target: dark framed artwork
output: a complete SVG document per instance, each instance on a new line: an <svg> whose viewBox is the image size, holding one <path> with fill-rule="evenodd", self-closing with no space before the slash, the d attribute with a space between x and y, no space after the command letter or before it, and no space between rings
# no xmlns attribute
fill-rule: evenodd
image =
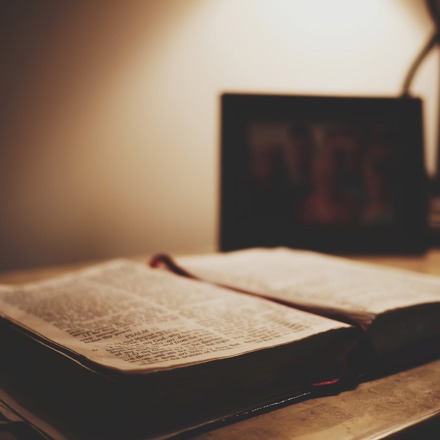
<svg viewBox="0 0 440 440"><path fill-rule="evenodd" d="M221 185L220 250L230 250L256 246L285 246L333 252L420 252L426 248L427 182L424 165L422 126L422 102L414 98L386 98L294 96L243 94L228 93L221 96Z"/></svg>

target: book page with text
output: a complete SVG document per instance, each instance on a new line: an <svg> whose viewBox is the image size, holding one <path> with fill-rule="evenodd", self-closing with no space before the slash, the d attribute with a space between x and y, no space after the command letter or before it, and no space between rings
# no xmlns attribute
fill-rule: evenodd
<svg viewBox="0 0 440 440"><path fill-rule="evenodd" d="M300 305L339 309L373 316L386 311L417 304L440 302L440 277L420 274L406 270L386 268L358 262L308 251L292 250L286 248L264 249L256 248L247 250L179 258L175 259L177 265L200 279Z"/></svg>
<svg viewBox="0 0 440 440"><path fill-rule="evenodd" d="M32 332L49 341L101 365L127 372L145 372L233 356L302 339L315 334L348 326L335 321L285 307L265 300L234 292L202 282L185 279L166 272L153 270L140 263L123 260L117 260L78 273L47 281L19 286L0 286L0 316Z"/></svg>

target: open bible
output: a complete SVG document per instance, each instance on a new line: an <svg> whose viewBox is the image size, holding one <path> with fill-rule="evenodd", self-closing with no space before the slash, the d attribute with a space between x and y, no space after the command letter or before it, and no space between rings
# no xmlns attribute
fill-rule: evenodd
<svg viewBox="0 0 440 440"><path fill-rule="evenodd" d="M357 375L373 371L384 372L422 362L440 356L440 277L421 274L401 269L386 268L314 252L281 248L266 249L256 248L246 250L172 259L165 255L159 255L151 260L152 266L163 266L181 275L199 279L265 298L319 315L356 325L364 331L364 338L351 359L353 368L357 369Z"/></svg>
<svg viewBox="0 0 440 440"><path fill-rule="evenodd" d="M32 424L48 438L76 440L160 438L277 402L309 394L314 389L337 382L343 373L346 357L358 343L361 332L354 326L200 281L183 278L165 271L153 270L143 264L124 260L114 261L58 278L19 286L0 285L0 345L2 356L0 367L0 402Z"/></svg>

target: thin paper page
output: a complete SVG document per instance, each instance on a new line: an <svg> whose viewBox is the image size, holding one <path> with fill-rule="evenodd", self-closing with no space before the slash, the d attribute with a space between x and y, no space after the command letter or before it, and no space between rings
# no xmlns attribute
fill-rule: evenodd
<svg viewBox="0 0 440 440"><path fill-rule="evenodd" d="M340 323L249 296L236 293L200 282L186 279L164 272L150 269L139 263L119 260L77 274L46 282L14 287L0 286L0 314L53 342L64 346L102 365L130 372L155 370L220 358L291 342L328 330L345 326Z"/></svg>
<svg viewBox="0 0 440 440"><path fill-rule="evenodd" d="M382 268L306 251L297 251L281 248L275 249L255 249L218 254L180 258L176 259L177 264L199 278L220 284L306 306L328 307L363 313L376 314L384 311L416 304L435 302L440 301L440 278L397 269Z"/></svg>

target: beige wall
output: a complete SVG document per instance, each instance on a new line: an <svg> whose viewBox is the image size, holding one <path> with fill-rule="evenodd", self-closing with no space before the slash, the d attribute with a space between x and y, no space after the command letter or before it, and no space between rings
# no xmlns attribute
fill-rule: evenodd
<svg viewBox="0 0 440 440"><path fill-rule="evenodd" d="M223 91L232 91L360 95L398 95L406 70L433 28L422 1L406 0L317 0L213 0L35 1L9 0L1 3L0 144L0 269L161 251L186 252L215 249L217 240L218 148L218 95ZM413 90L426 99L427 168L433 172L438 64L433 53L419 72Z"/></svg>

